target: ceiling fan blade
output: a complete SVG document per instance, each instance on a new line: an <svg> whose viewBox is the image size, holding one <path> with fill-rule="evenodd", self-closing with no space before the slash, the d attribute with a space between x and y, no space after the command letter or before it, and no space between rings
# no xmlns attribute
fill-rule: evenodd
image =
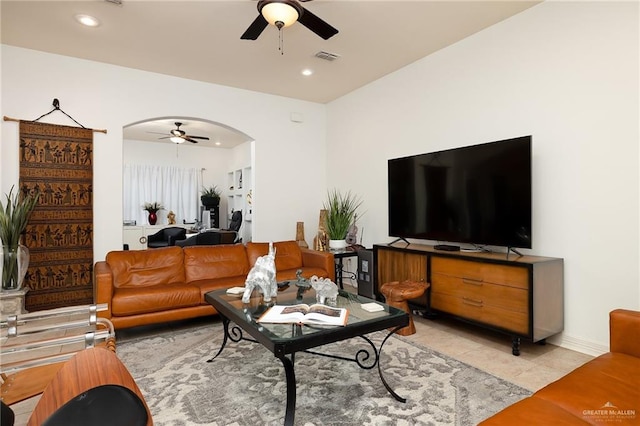
<svg viewBox="0 0 640 426"><path fill-rule="evenodd" d="M168 133L164 132L158 132L148 131L145 133L154 134L158 134L165 135Z"/></svg>
<svg viewBox="0 0 640 426"><path fill-rule="evenodd" d="M164 139L168 139L174 136L166 136L164 137L157 138L160 140Z"/></svg>
<svg viewBox="0 0 640 426"><path fill-rule="evenodd" d="M195 140L190 138L190 137L185 136L184 138L183 136L183 139L192 143L197 143L199 142Z"/></svg>
<svg viewBox="0 0 640 426"><path fill-rule="evenodd" d="M264 17L260 13L258 16L247 29L240 39L251 40L256 40L268 25L268 23Z"/></svg>
<svg viewBox="0 0 640 426"><path fill-rule="evenodd" d="M194 139L196 139L209 140L209 137L200 136L196 136L188 135L184 137Z"/></svg>
<svg viewBox="0 0 640 426"><path fill-rule="evenodd" d="M306 9L302 7L303 12L298 19L298 23L299 22L313 32L322 38L326 40L330 38L339 32L338 30L329 24Z"/></svg>

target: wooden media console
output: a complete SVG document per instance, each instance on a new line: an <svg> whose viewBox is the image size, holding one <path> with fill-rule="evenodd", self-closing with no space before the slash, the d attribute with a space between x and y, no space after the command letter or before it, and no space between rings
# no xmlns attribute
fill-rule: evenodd
<svg viewBox="0 0 640 426"><path fill-rule="evenodd" d="M563 331L563 259L515 254L435 250L433 246L401 243L389 245L374 245L374 263L376 267L376 296L380 295L379 287L386 282L409 280L430 282L430 289L424 297L412 302L429 314L445 314L487 328L508 334L512 337L512 354L520 355L520 338L542 343L549 337Z"/></svg>

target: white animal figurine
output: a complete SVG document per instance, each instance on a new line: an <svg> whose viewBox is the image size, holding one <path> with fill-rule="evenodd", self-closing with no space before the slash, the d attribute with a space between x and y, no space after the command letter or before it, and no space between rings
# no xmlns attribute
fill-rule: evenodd
<svg viewBox="0 0 640 426"><path fill-rule="evenodd" d="M259 288L263 294L263 301L270 302L272 297L277 297L277 284L276 277L275 256L276 252L271 241L269 244L269 251L267 255L261 256L257 259L255 264L250 271L245 282L245 290L242 299L242 303L249 303L250 298L254 288Z"/></svg>
<svg viewBox="0 0 640 426"><path fill-rule="evenodd" d="M315 275L310 278L311 285L316 292L316 299L318 303L325 304L335 305L337 299L338 293L338 288L336 284L332 282L329 278L319 278Z"/></svg>

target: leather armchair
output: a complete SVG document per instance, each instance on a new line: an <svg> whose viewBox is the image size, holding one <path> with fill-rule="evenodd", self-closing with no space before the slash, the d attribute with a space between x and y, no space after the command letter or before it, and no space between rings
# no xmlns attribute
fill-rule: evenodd
<svg viewBox="0 0 640 426"><path fill-rule="evenodd" d="M175 245L176 241L186 239L186 229L181 227L171 227L167 228L164 228L156 233L148 236L147 239L147 244L148 248L155 248L173 246Z"/></svg>

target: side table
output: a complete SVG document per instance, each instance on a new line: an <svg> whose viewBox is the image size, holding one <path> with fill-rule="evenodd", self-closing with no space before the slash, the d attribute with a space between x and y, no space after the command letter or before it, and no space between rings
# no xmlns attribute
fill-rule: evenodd
<svg viewBox="0 0 640 426"><path fill-rule="evenodd" d="M28 313L25 309L25 300L26 294L29 290L28 286L21 289L15 290L6 290L0 291L0 317L6 317L12 315L18 315Z"/></svg>
<svg viewBox="0 0 640 426"><path fill-rule="evenodd" d="M350 257L357 257L357 251L346 250L339 252L332 252L334 256L335 264L335 272L336 282L340 289L344 289L343 284L343 259Z"/></svg>

